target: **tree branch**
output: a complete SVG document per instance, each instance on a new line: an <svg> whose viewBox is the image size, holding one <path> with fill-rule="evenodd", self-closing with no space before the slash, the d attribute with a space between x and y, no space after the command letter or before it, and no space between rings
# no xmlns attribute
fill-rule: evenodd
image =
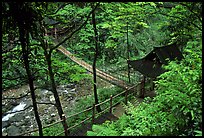
<svg viewBox="0 0 204 138"><path fill-rule="evenodd" d="M48 15L56 14L56 13L67 5L68 4L64 3L63 4L59 6L59 8L53 13Z"/></svg>
<svg viewBox="0 0 204 138"><path fill-rule="evenodd" d="M19 97L10 97L2 98L2 100L11 99L15 99L15 100L23 98L27 96L29 96L27 95L31 92L28 90L28 92L26 94ZM36 87L34 90L36 90L38 88Z"/></svg>
<svg viewBox="0 0 204 138"><path fill-rule="evenodd" d="M179 19L185 22L189 22L188 23L193 25L201 31L202 31L202 28L201 28L192 22L188 21L189 20L184 20L184 19L177 16L175 16L169 15L164 13L158 12L159 14L170 17Z"/></svg>
<svg viewBox="0 0 204 138"><path fill-rule="evenodd" d="M84 23L80 26L74 31L66 38L61 42L59 43L55 46L50 49L50 53L55 49L61 45L69 39L77 32L80 30L81 30L81 28L85 26L90 16L96 9L100 3L101 2L97 3L97 4L93 10L88 14L87 18Z"/></svg>
<svg viewBox="0 0 204 138"><path fill-rule="evenodd" d="M197 15L199 14L197 14L187 5L183 3L178 3L184 6L192 13L198 18L201 23L202 23L202 18L199 18L201 17Z"/></svg>
<svg viewBox="0 0 204 138"><path fill-rule="evenodd" d="M2 76L2 80L14 80L21 79L25 79L25 77L20 76L13 78L9 77L5 77L3 78Z"/></svg>

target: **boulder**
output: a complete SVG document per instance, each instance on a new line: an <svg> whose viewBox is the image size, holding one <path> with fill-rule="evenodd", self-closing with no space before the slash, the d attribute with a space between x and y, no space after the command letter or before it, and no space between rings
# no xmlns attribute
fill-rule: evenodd
<svg viewBox="0 0 204 138"><path fill-rule="evenodd" d="M52 95L53 94L52 91L46 90L47 89L43 89L39 92L42 93L44 95Z"/></svg>
<svg viewBox="0 0 204 138"><path fill-rule="evenodd" d="M57 115L54 113L53 113L49 116L54 117Z"/></svg>
<svg viewBox="0 0 204 138"><path fill-rule="evenodd" d="M7 132L8 136L14 136L19 134L22 133L21 129L20 128L15 126L16 125L12 125L7 128Z"/></svg>
<svg viewBox="0 0 204 138"><path fill-rule="evenodd" d="M71 88L71 89L75 88L75 84L68 84L67 83L66 88Z"/></svg>
<svg viewBox="0 0 204 138"><path fill-rule="evenodd" d="M10 104L12 106L16 106L20 104L16 101L16 100L12 100Z"/></svg>
<svg viewBox="0 0 204 138"><path fill-rule="evenodd" d="M9 119L11 122L15 122L20 121L24 119L24 113L17 113Z"/></svg>
<svg viewBox="0 0 204 138"><path fill-rule="evenodd" d="M2 129L7 127L11 125L11 123L8 119L8 121L2 121Z"/></svg>
<svg viewBox="0 0 204 138"><path fill-rule="evenodd" d="M8 136L7 132L5 132L5 128L2 132L2 136Z"/></svg>
<svg viewBox="0 0 204 138"><path fill-rule="evenodd" d="M25 126L25 124L24 120L22 120L17 122L16 122L13 124L17 127L22 127L24 124Z"/></svg>
<svg viewBox="0 0 204 138"><path fill-rule="evenodd" d="M54 102L55 100L54 96L52 95L48 98L50 98L50 102Z"/></svg>
<svg viewBox="0 0 204 138"><path fill-rule="evenodd" d="M71 88L70 92L75 93L76 93L76 88L72 89Z"/></svg>

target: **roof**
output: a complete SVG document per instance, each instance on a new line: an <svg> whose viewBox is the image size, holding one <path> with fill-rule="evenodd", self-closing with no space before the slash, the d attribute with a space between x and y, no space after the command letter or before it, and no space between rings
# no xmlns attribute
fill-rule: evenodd
<svg viewBox="0 0 204 138"><path fill-rule="evenodd" d="M177 59L180 60L183 58L182 54L177 45L175 43L173 44L160 47L154 47L154 49L155 50L151 51L156 53L158 58L159 58L161 63L166 64L168 63L166 60L168 57L170 61Z"/></svg>
<svg viewBox="0 0 204 138"><path fill-rule="evenodd" d="M165 60L167 59L168 57L170 61L177 59L180 60L183 58L182 54L176 45L177 44L170 44L172 45L168 45L160 47L154 47L154 48L151 52L141 59L137 60L129 60L127 61L134 70L138 71L144 75L148 77L154 78L165 72L165 69L163 68L162 67L163 64L167 64L169 62Z"/></svg>

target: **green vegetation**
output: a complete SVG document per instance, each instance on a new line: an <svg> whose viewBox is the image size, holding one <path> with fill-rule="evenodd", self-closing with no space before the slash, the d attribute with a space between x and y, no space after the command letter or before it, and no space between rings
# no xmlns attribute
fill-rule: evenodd
<svg viewBox="0 0 204 138"><path fill-rule="evenodd" d="M201 97L202 93L202 72L201 68L202 62L201 56L202 58L201 50L202 44L199 39L196 41L189 41L185 50L185 57L179 64L175 61L170 62L165 68L169 70L168 71L159 76L156 82L156 90L157 96L153 99L148 98L136 108L130 103L126 108L128 115L123 115L118 121L114 122L107 122L101 125L93 125L93 131L88 132L88 136L116 136L114 135L121 136L173 136L178 135L182 136L197 135L201 135L202 121L202 101Z"/></svg>
<svg viewBox="0 0 204 138"><path fill-rule="evenodd" d="M94 103L94 98L93 94L92 94L84 97L78 98L77 102L72 109L67 109L69 110L65 111L66 116L69 116L82 111L91 107ZM113 86L115 87L107 88L100 88L98 89L98 93L100 98L99 100L100 102L105 101L105 100L110 98L110 95L115 95L121 92L122 90L123 89ZM80 114L77 116L72 117L67 120L67 124L69 124L69 127L74 125L80 122L86 118L91 117L92 115L92 110L89 111L81 114ZM44 135L45 136L54 136L58 134L63 131L63 127L59 124L43 129ZM118 96L118 98L116 98L113 100L113 104L117 102L120 99L125 98L122 96ZM102 109L105 109L109 107L109 101L102 106ZM81 125L80 125L75 128L71 129L71 132L77 130L77 128L81 127ZM91 119L87 121L84 123L88 123L91 122ZM36 133L33 135L37 135ZM62 135L64 135L63 133Z"/></svg>
<svg viewBox="0 0 204 138"><path fill-rule="evenodd" d="M71 83L79 84L82 80L87 79L87 83L96 84L92 82L93 77L83 68L75 63L56 49L61 45L71 52L75 56L88 63L93 66L94 56L97 53L96 68L108 73L122 80L128 81L128 71L127 59L135 60L143 57L152 51L153 47L158 47L176 43L184 56L183 61L171 61L164 67L167 71L155 79L156 87L155 91L157 95L154 99L147 98L136 108L130 103L125 107L127 114L122 116L117 122L107 122L101 125L93 125L93 131L88 132L89 136L97 135L98 136L127 136L131 135L140 136L192 136L201 135L202 127L202 103L201 99L202 95L202 74L201 70L202 66L202 39L202 2L112 2L108 3L98 2L91 3L85 2L24 2L20 3L2 2L2 88L4 91L12 88L16 88L29 83L30 88L35 85L42 88L52 89L57 107L59 116L64 113L68 116L83 110L92 106L97 98L100 102L106 100L112 95L117 94L123 90L115 86L101 88L97 86L98 97L88 93L83 97L79 97L75 105L70 109L62 110L56 87L59 85L63 85ZM43 129L43 135L49 136L54 135L63 130L62 124ZM91 117L91 111L89 113L77 116L67 120L68 127L77 123L87 117ZM131 84L138 83L140 74L130 69ZM35 104L35 94L34 89L31 90L32 98ZM122 96L113 100L113 104L121 100ZM109 104L108 102L100 107L104 110ZM94 13L96 22L95 24L91 18ZM95 48L96 41L98 46L98 54ZM35 114L37 117L37 105L35 105ZM40 128L40 120L38 116L38 127ZM93 38L98 37L98 41Z"/></svg>

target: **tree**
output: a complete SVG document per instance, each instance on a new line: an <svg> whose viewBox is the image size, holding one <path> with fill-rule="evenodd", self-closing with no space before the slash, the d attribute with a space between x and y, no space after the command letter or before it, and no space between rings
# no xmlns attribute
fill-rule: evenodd
<svg viewBox="0 0 204 138"><path fill-rule="evenodd" d="M37 122L39 130L39 135L42 136L43 136L42 126L40 118L38 112L36 100L35 91L33 80L33 77L30 69L29 58L30 53L29 38L30 40L29 35L33 35L35 30L34 27L36 27L36 20L38 20L40 18L39 13L38 13L33 9L32 4L34 3L18 2L20 3L12 2L5 2L4 4L3 2L4 11L5 9L4 17L6 20L5 26L7 22L11 22L16 25L10 27L5 29L15 29L11 27L18 27L19 38L21 45L23 57L24 67L26 71L30 89L31 96L33 104L34 114L35 112L35 118ZM7 9L8 7L8 11Z"/></svg>
<svg viewBox="0 0 204 138"><path fill-rule="evenodd" d="M87 132L88 136L136 136L165 136L169 135L176 136L202 136L202 61L202 39L201 30L202 32L201 23L202 19L200 15L202 12L201 3L192 3L188 2L186 3L166 3L162 6L156 6L153 12L154 14L153 18L149 18L149 26L152 26L152 29L166 32L165 37L168 39L160 39L162 44L166 44L176 42L184 47L183 54L184 58L180 61L173 61L169 62L164 67L167 71L156 78L156 97L152 98L146 97L140 105L135 107L134 105L130 103L125 108L128 114L121 116L117 122L107 122L101 125L94 125L91 131ZM151 31L145 29L145 34L149 35ZM146 2L140 5L147 5ZM162 23L157 19L162 19ZM141 37L145 39L149 37ZM142 34L142 30L140 30Z"/></svg>
<svg viewBox="0 0 204 138"><path fill-rule="evenodd" d="M88 20L88 19L91 14L95 10L97 6L88 14L86 21L75 30L69 33L71 34L63 40L57 44L53 46L53 44L57 43L58 41L56 35L57 34L53 34L49 36L48 35L45 27L45 23L43 22L40 23L41 29L40 33L41 31L40 39L41 45L44 51L44 55L47 63L49 78L50 76L50 83L55 100L55 104L58 111L58 113L61 119L63 119L63 116L64 112L62 108L58 93L56 87L55 79L53 70L52 65L52 52L58 48L61 45L65 42L72 37L72 35L78 31L85 25ZM69 131L67 129L68 127L66 121L61 123L66 131L65 130L65 135L68 136Z"/></svg>
<svg viewBox="0 0 204 138"><path fill-rule="evenodd" d="M93 64L92 68L93 66L93 73L94 87L94 92L95 104L96 104L100 103L98 101L97 91L96 80L96 63L98 55L98 35L96 27L95 12L93 12L92 15L92 21L95 35L94 39L95 43L95 52L94 57ZM97 106L96 108L98 112L101 112L101 110L100 106Z"/></svg>

